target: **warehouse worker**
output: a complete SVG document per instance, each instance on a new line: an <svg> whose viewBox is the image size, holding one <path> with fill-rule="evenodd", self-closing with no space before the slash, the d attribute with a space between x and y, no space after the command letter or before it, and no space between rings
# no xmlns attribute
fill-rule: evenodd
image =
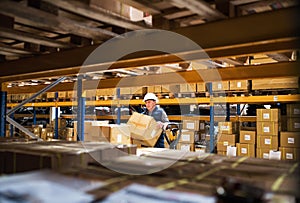
<svg viewBox="0 0 300 203"><path fill-rule="evenodd" d="M165 111L161 108L156 105L158 103L158 99L155 94L151 93L147 93L144 98L143 101L144 101L146 106L146 110L143 113L143 114L151 116L155 119L158 124L158 127L163 129L164 130L165 130L167 125L168 125L169 120L167 115ZM159 138L154 146L155 147L160 148L164 148L164 136L165 132L163 131Z"/></svg>

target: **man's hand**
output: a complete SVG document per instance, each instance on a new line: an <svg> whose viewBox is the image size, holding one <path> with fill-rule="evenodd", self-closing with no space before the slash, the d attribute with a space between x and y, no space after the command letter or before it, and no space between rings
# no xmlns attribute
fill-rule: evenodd
<svg viewBox="0 0 300 203"><path fill-rule="evenodd" d="M166 130L166 129L168 125L168 123L164 123L160 121L157 121L157 128L161 129Z"/></svg>

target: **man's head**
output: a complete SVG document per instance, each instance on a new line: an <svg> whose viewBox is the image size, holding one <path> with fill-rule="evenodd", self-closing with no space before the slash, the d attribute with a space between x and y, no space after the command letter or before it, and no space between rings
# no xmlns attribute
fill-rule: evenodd
<svg viewBox="0 0 300 203"><path fill-rule="evenodd" d="M146 107L148 111L151 111L155 108L156 104L157 102L158 104L158 99L155 94L151 93L147 93L144 98L143 100L145 103Z"/></svg>

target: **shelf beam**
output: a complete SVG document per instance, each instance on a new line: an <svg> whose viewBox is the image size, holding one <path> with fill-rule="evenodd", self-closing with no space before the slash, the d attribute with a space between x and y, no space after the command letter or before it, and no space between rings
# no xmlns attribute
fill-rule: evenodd
<svg viewBox="0 0 300 203"><path fill-rule="evenodd" d="M208 98L201 97L195 98L186 98L164 99L160 99L160 105L179 105L200 104L208 104L212 102L216 104L220 103L243 104L256 104L275 103L280 102L284 103L293 102L300 102L300 94L295 95L281 95L259 96L253 96L231 97L213 97L212 99ZM114 100L106 100L104 101L86 101L86 106L106 106L129 105L144 105L144 102L141 100L120 100L116 101ZM69 102L44 102L28 103L23 106L27 107L42 107L65 106L77 106L77 102L71 101ZM8 103L7 106L11 108L20 105L17 103Z"/></svg>
<svg viewBox="0 0 300 203"><path fill-rule="evenodd" d="M169 120L173 121L192 120L210 121L210 116L206 115L197 116L193 116L175 115L168 115ZM256 122L256 116L231 116L230 119L231 121L250 122ZM117 119L117 115L105 115L101 116L91 115L85 115L85 118L88 119L115 120ZM226 116L214 116L214 121L218 122L227 120L226 119ZM67 119L72 119L76 118L76 115L68 115L64 114L60 117ZM130 115L122 115L121 118L121 120L128 120L130 117Z"/></svg>
<svg viewBox="0 0 300 203"><path fill-rule="evenodd" d="M150 75L133 76L122 78L116 78L101 80L89 81L85 81L83 85L84 90L91 89L113 88L118 87L136 87L157 85L190 83L234 80L244 80L279 77L291 77L300 76L300 64L299 60L294 62L284 62L272 64L256 65L229 68L211 69L205 69L170 73ZM36 92L48 85L43 85L6 88L3 84L3 91L7 91L9 94L32 93ZM73 91L75 83L69 82L71 83L62 83L52 88L52 91Z"/></svg>

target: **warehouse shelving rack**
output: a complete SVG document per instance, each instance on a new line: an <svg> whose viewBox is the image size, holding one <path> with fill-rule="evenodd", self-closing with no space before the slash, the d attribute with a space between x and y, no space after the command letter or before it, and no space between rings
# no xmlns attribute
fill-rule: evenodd
<svg viewBox="0 0 300 203"><path fill-rule="evenodd" d="M222 97L210 97L182 98L176 98L160 99L160 105L175 105L182 104L187 105L196 103L201 104L209 104L211 108L215 107L213 106L216 104L226 104L226 108L228 104L238 104L239 107L239 104L262 104L296 102L300 101L300 94L294 95L270 95L248 96ZM195 116L169 115L169 119L172 121L180 121L184 119L193 119L206 121L210 122L210 125L213 125L215 121L222 121L226 120L244 122L255 122L256 118L255 116L240 116L240 109L238 107L237 116L230 116L230 114L225 116L216 116L212 113L208 116L197 115ZM140 99L125 100L119 99L114 100L94 101L83 101L82 106L101 106L110 106L133 105L142 105L143 101ZM55 101L53 102L39 102L27 103L23 105L26 107L55 107L72 106L76 106L79 104L75 101L67 101L63 102L59 101ZM114 120L120 121L129 119L129 115L105 115L101 116L89 115L84 115L84 113L80 115L83 123L84 119L89 118L89 119ZM75 115L61 115L61 118L71 119L75 119L77 117ZM20 104L14 103L8 103L6 107L13 108ZM84 127L82 124L81 128L81 132L83 135ZM213 130L209 134L212 136L214 135L213 128L209 128ZM79 135L80 140L84 140L84 137ZM213 109L209 110L213 113ZM39 115L34 115L32 116L36 117ZM14 115L17 116L23 116L21 115ZM210 145L214 145L211 142ZM213 147L209 148L213 150Z"/></svg>

